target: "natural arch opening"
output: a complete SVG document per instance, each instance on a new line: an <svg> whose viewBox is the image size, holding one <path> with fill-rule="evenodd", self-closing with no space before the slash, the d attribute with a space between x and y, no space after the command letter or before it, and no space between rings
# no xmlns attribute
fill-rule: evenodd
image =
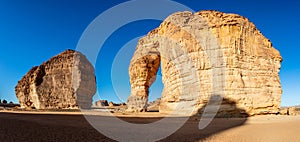
<svg viewBox="0 0 300 142"><path fill-rule="evenodd" d="M161 66L160 66L157 73L156 78L152 85L150 86L149 91L147 110L149 112L159 112L159 104L161 99L161 95L164 87L164 83L163 85L162 79Z"/></svg>

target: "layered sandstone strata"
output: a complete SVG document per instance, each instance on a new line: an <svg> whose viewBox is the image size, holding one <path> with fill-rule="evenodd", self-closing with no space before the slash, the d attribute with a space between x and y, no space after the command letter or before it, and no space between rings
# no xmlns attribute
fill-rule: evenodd
<svg viewBox="0 0 300 142"><path fill-rule="evenodd" d="M96 84L94 72L94 68L86 58L85 56L78 52L72 50L68 50L58 55L53 57L49 60L43 63L39 66L34 67L20 80L15 88L16 95L19 100L21 107L26 108L47 109L53 109L76 108L89 108L92 104L92 98L96 91Z"/></svg>
<svg viewBox="0 0 300 142"><path fill-rule="evenodd" d="M282 58L277 50L273 48L272 44L248 19L236 14L230 14L214 11L201 11L196 13L186 12L179 12L171 15L156 29L152 31L146 36L140 39L130 65L129 70L131 89L131 93L128 99L128 111L142 111L147 109L147 104L150 86L155 81L155 77L159 67L161 66L164 88L160 103L160 112L171 112L181 110L185 111L194 108L191 112L191 115L209 105L212 108L219 109L219 113L245 113L250 115L263 114L278 113L280 105L282 91L280 81L279 74Z"/></svg>

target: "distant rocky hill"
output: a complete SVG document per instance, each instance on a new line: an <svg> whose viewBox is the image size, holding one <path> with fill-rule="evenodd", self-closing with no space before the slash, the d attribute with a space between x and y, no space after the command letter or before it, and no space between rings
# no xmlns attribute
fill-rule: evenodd
<svg viewBox="0 0 300 142"><path fill-rule="evenodd" d="M73 50L67 50L58 55L53 57L39 66L36 66L30 69L28 73L20 80L15 88L16 95L22 108L50 109L60 109L69 108L67 109L87 108L91 107L92 103L92 98L96 91L96 82L93 67L84 55L80 53Z"/></svg>
<svg viewBox="0 0 300 142"><path fill-rule="evenodd" d="M124 103L115 103L111 101L109 102L106 100L99 100L97 101L93 104L94 109L95 108L107 107L120 106L124 107L127 105Z"/></svg>
<svg viewBox="0 0 300 142"><path fill-rule="evenodd" d="M13 107L20 107L20 104L10 103L0 103L0 107L8 107L12 108Z"/></svg>
<svg viewBox="0 0 300 142"><path fill-rule="evenodd" d="M108 101L106 100L100 100L96 101L93 105L93 107L102 107L109 106Z"/></svg>

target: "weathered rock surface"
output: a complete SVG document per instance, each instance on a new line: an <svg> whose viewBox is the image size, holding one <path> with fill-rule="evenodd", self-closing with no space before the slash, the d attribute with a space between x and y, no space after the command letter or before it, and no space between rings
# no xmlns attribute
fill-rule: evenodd
<svg viewBox="0 0 300 142"><path fill-rule="evenodd" d="M179 109L183 110L195 107L194 113L205 106L212 100L210 106L216 106L221 105L219 111L223 112L236 113L235 109L239 107L240 113L246 113L250 115L261 114L270 114L279 112L282 91L279 77L279 73L282 59L279 52L273 47L271 42L246 18L235 14L227 14L215 11L202 11L197 13L185 12L179 12L171 15L156 29L152 31L146 36L140 39L130 65L129 70L131 89L131 93L127 101L128 111L142 111L146 109L148 100L149 88L154 81L158 69L161 63L162 76L164 87L160 103L160 112L172 112ZM228 101L218 103L214 103L214 98L221 98L212 96L220 96Z"/></svg>
<svg viewBox="0 0 300 142"><path fill-rule="evenodd" d="M78 52L72 50L68 50L60 54L43 63L39 66L34 67L20 80L15 88L16 95L19 100L21 107L26 108L47 109L80 108L87 108L91 107L92 103L92 98L96 91L96 84L94 72L94 68L86 58L85 56Z"/></svg>

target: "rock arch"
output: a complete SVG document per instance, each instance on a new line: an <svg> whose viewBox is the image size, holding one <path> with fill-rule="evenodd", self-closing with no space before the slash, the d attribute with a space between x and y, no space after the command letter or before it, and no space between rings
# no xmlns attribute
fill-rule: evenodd
<svg viewBox="0 0 300 142"><path fill-rule="evenodd" d="M272 47L272 43L259 32L254 24L244 17L234 14L227 14L215 11L201 11L196 13L186 12L179 12L171 15L156 29L152 31L146 36L140 39L130 65L129 70L131 89L131 93L127 102L129 111L142 111L146 109L146 105L148 100L149 88L154 81L158 69L161 63L164 87L160 105L160 112L171 112L178 107L178 103L186 104L183 109L192 107L201 108L207 104L212 95L219 94L226 98L234 101L236 105L246 111L240 113L247 113L251 115L271 113L278 113L282 93L279 76L280 66L282 59L279 52ZM219 110L227 113L234 112L231 104L225 102L221 104L223 110ZM186 66L186 62L192 62L192 68ZM193 68L197 75L190 74ZM195 91L191 95L189 91Z"/></svg>

